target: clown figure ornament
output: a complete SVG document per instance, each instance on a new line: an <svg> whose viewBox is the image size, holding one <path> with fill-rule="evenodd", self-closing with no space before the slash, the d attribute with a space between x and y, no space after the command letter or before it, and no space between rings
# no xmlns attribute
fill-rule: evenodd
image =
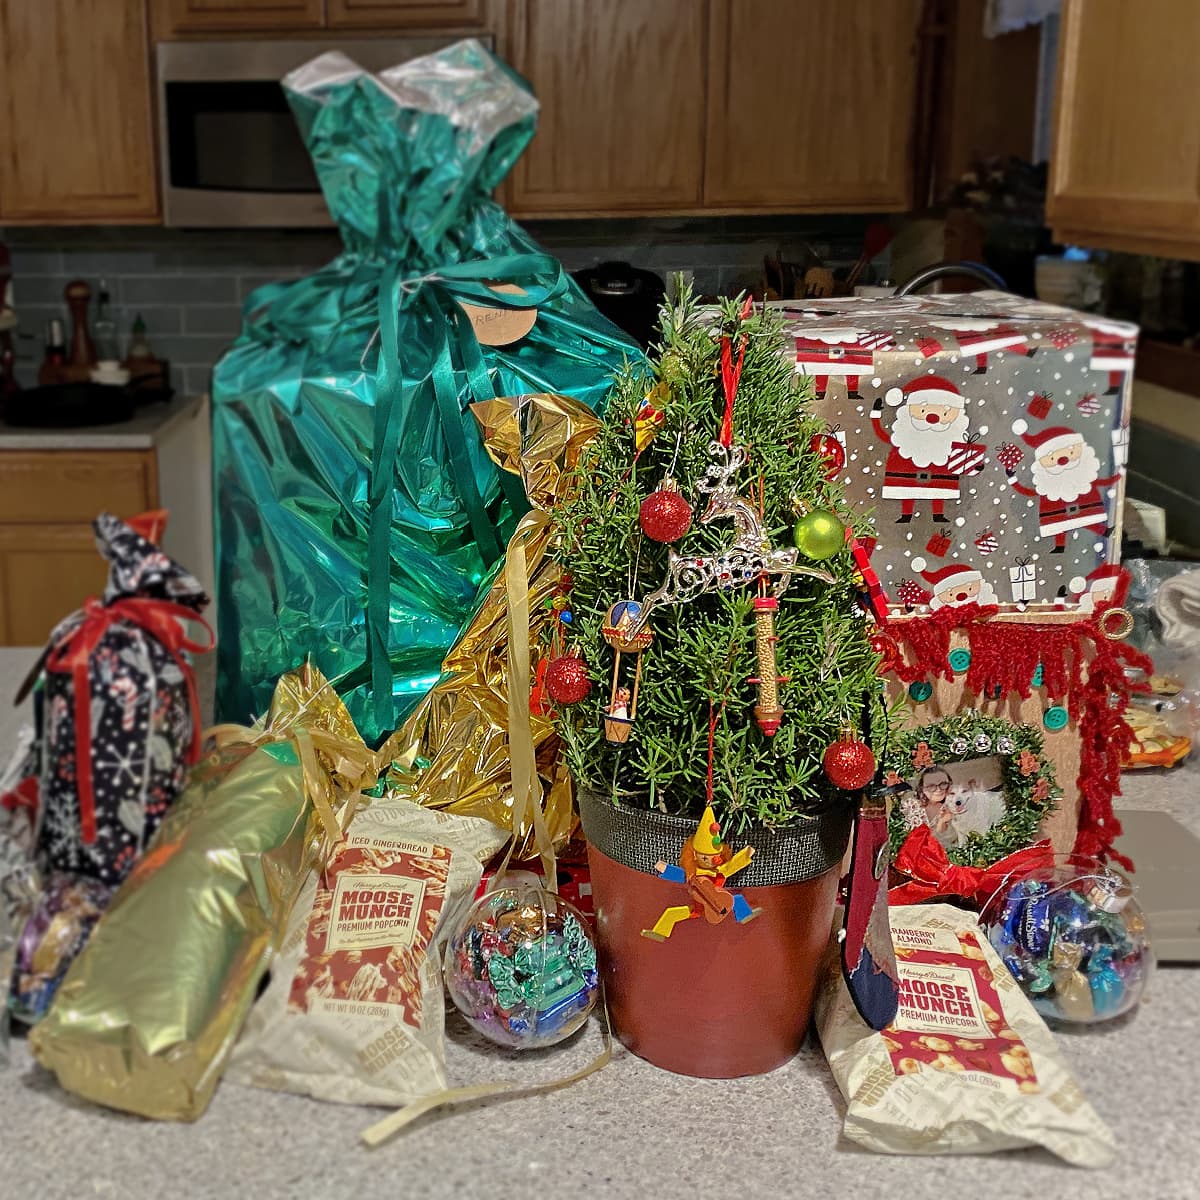
<svg viewBox="0 0 1200 1200"><path fill-rule="evenodd" d="M642 936L657 941L666 941L681 921L702 917L711 925L719 924L731 915L737 924L744 924L754 919L762 910L752 907L742 894L729 892L725 886L729 878L749 865L754 855L753 847L744 847L735 854L722 839L720 828L710 804L705 810L694 834L684 845L678 866L659 861L655 868L662 879L686 885L689 903L671 906L665 910L651 929L642 931Z"/></svg>

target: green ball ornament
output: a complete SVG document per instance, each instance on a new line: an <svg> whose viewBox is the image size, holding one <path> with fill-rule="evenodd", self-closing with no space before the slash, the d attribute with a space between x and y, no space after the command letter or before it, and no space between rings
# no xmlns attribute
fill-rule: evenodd
<svg viewBox="0 0 1200 1200"><path fill-rule="evenodd" d="M835 514L826 510L815 510L800 518L794 526L794 542L796 547L805 557L817 561L823 561L838 553L845 545L845 526Z"/></svg>

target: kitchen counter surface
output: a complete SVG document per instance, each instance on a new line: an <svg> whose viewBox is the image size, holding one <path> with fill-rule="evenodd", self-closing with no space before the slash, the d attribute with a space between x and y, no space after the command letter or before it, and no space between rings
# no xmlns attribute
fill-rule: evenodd
<svg viewBox="0 0 1200 1200"><path fill-rule="evenodd" d="M1043 1151L1024 1151L969 1158L885 1157L864 1152L839 1137L844 1106L815 1040L787 1065L763 1078L703 1081L660 1072L617 1046L611 1066L564 1091L432 1114L377 1151L367 1151L356 1138L382 1111L335 1105L233 1085L220 1085L208 1112L194 1125L155 1123L90 1106L62 1091L51 1076L31 1062L25 1042L14 1040L12 1067L0 1070L0 1108L4 1122L0 1197L70 1200L82 1197L289 1200L350 1196L357 1200L541 1200L738 1198L861 1200L955 1196L1027 1200L1189 1200L1200 1194L1200 1122L1195 1101L1200 1068L1200 971L1160 967L1140 1011L1101 1030L1057 1035L1066 1062L1097 1111L1115 1130L1121 1157L1104 1172L1067 1167ZM601 1042L595 1021L573 1044L523 1057L486 1047L456 1018L449 1022L448 1071L453 1085L501 1079L544 1080L571 1072L594 1056ZM1196 768L1126 777L1124 806L1168 812L1200 834ZM35 651L0 651L0 689L12 690ZM0 733L12 718L0 712Z"/></svg>
<svg viewBox="0 0 1200 1200"><path fill-rule="evenodd" d="M16 427L0 422L0 452L10 450L33 451L126 450L144 450L156 447L170 430L179 423L195 416L206 399L203 395L175 396L168 404L153 404L138 410L132 420L121 423L94 427L58 428Z"/></svg>

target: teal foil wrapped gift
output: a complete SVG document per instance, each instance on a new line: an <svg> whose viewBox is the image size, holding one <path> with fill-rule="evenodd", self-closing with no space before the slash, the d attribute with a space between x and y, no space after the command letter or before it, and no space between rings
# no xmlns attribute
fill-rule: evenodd
<svg viewBox="0 0 1200 1200"><path fill-rule="evenodd" d="M213 385L219 640L218 710L223 720L239 720L267 706L277 677L308 658L336 683L366 740L378 742L438 678L441 660L473 608L526 501L514 477L496 470L467 405L501 396L557 391L599 409L612 373L641 350L596 311L566 274L489 197L533 135L537 103L522 82L474 40L469 40L373 76L337 53L325 54L286 77L284 86L344 243L344 252L314 276L260 288L245 301L243 332L215 369ZM508 346L480 345L462 303L537 311L532 330Z"/></svg>

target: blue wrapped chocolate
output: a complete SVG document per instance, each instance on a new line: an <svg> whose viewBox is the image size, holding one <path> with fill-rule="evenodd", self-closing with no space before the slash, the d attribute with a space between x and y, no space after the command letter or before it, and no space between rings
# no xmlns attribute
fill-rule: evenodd
<svg viewBox="0 0 1200 1200"><path fill-rule="evenodd" d="M213 406L220 649L218 707L222 719L239 720L266 707L278 676L308 658L336 683L365 739L377 743L437 679L442 658L475 605L525 503L518 480L491 462L468 404L498 397L555 391L601 407L613 372L642 351L595 310L567 275L489 197L533 135L537 103L522 82L475 41L468 40L374 76L333 52L288 75L284 86L346 249L315 276L258 289L245 302L243 332L213 372Z"/></svg>
<svg viewBox="0 0 1200 1200"><path fill-rule="evenodd" d="M1108 868L1082 869L1077 865L1061 865L1010 881L987 903L979 919L990 941L1037 1010L1046 1018L1062 1023L1091 1024L1131 1012L1140 999L1154 963L1143 914L1133 897L1130 885L1122 876Z"/></svg>

